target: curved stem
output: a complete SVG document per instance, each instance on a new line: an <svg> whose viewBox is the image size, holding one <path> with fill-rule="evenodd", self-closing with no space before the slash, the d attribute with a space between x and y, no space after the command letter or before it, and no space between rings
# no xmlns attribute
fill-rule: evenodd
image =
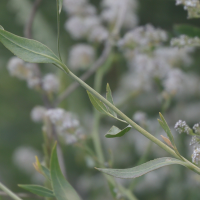
<svg viewBox="0 0 200 200"><path fill-rule="evenodd" d="M123 119L138 131L153 142L166 151L170 154L178 159L180 159L178 155L176 154L174 150L173 150L165 144L155 137L141 127L133 121L117 108L92 88L80 79L77 76L67 69L66 68L66 73L68 74L75 80L83 87L100 100L104 103L110 108L114 111ZM186 163L190 166L189 168L199 174L200 174L200 168L199 168L195 165L189 161L187 159L183 158Z"/></svg>

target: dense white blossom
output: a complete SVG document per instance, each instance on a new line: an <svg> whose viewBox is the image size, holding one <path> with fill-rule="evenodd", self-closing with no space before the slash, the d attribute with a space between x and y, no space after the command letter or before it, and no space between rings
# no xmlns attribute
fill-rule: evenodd
<svg viewBox="0 0 200 200"><path fill-rule="evenodd" d="M197 149L194 149L192 156L192 162L196 164L198 164L198 163L200 160L200 148L195 148Z"/></svg>
<svg viewBox="0 0 200 200"><path fill-rule="evenodd" d="M74 39L78 39L86 37L90 32L95 27L100 25L100 21L98 17L94 16L81 17L79 16L73 16L65 23L65 27L66 29Z"/></svg>
<svg viewBox="0 0 200 200"><path fill-rule="evenodd" d="M107 22L110 23L115 23L121 16L123 21L122 20L123 27L128 28L132 28L136 26L138 22L137 15L136 17L135 12L137 8L137 1L135 0L126 0L122 1L118 0L103 0L102 4L103 10L101 14L102 19Z"/></svg>
<svg viewBox="0 0 200 200"><path fill-rule="evenodd" d="M73 46L69 54L69 65L72 69L76 70L81 69L86 69L91 66L91 65L94 61L95 57L95 52L93 47L89 45L85 44L78 44L74 46Z"/></svg>
<svg viewBox="0 0 200 200"><path fill-rule="evenodd" d="M42 106L36 106L32 109L31 114L31 119L35 122L42 122L45 116L46 108Z"/></svg>
<svg viewBox="0 0 200 200"><path fill-rule="evenodd" d="M47 92L57 92L59 89L60 83L58 78L53 74L48 73L50 74L45 75L42 80L42 86L43 90L45 90Z"/></svg>
<svg viewBox="0 0 200 200"><path fill-rule="evenodd" d="M193 131L194 129L195 133L200 133L200 124L198 123L193 126Z"/></svg>
<svg viewBox="0 0 200 200"><path fill-rule="evenodd" d="M24 172L27 173L33 173L35 171L33 165L33 164L35 160L35 156L39 154L38 151L31 147L23 146L19 147L14 151L13 157L13 161L16 166Z"/></svg>
<svg viewBox="0 0 200 200"><path fill-rule="evenodd" d="M175 125L174 127L175 129L179 134L184 133L190 134L191 130L192 131L188 125L187 125L185 121L179 120Z"/></svg>
<svg viewBox="0 0 200 200"><path fill-rule="evenodd" d="M69 15L82 15L80 16L87 15L92 15L96 13L96 11L95 7L89 4L87 0L75 0L77 1L71 0L64 0L63 3L64 8Z"/></svg>
<svg viewBox="0 0 200 200"><path fill-rule="evenodd" d="M9 60L8 65L8 70L11 76L14 76L18 78L23 80L27 80L30 77L34 76L36 69L34 64L28 64L24 62L24 61L17 57L13 57Z"/></svg>
<svg viewBox="0 0 200 200"><path fill-rule="evenodd" d="M54 108L56 109L51 109L47 110L46 114L45 114L48 118L49 116L49 118L53 124L54 124L58 123L62 121L65 113L65 110L60 108Z"/></svg>
<svg viewBox="0 0 200 200"><path fill-rule="evenodd" d="M126 33L124 37L118 43L120 47L124 47L133 48L139 47L142 49L147 49L153 46L155 46L161 43L161 42L165 42L168 38L167 33L161 29L157 28L157 29L152 26L153 25L148 24L147 25L138 27Z"/></svg>
<svg viewBox="0 0 200 200"><path fill-rule="evenodd" d="M177 38L173 38L171 41L171 45L174 46L182 47L189 46L200 46L200 38L198 37L196 37L192 38L185 35L181 35L181 36Z"/></svg>
<svg viewBox="0 0 200 200"><path fill-rule="evenodd" d="M176 5L180 5L180 4L184 5L184 9L188 11L188 17L191 18L199 18L200 16L199 9L200 11L200 1L198 0L176 0Z"/></svg>
<svg viewBox="0 0 200 200"><path fill-rule="evenodd" d="M88 35L88 40L92 42L100 42L104 41L108 38L109 34L106 28L100 25L99 26L95 26L90 32L89 37Z"/></svg>

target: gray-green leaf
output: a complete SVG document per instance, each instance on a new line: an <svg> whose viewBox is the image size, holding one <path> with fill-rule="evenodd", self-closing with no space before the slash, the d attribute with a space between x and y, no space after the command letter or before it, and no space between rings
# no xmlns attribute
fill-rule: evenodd
<svg viewBox="0 0 200 200"><path fill-rule="evenodd" d="M59 14L60 14L62 10L63 0L57 0L59 5Z"/></svg>
<svg viewBox="0 0 200 200"><path fill-rule="evenodd" d="M107 114L108 112L107 107L97 98L88 91L87 91L89 98L94 107L100 112L104 114Z"/></svg>
<svg viewBox="0 0 200 200"><path fill-rule="evenodd" d="M0 29L0 42L2 42L2 44L14 54L20 58L27 62L36 63L52 63L58 65L62 64L61 63L59 60L59 59L48 47L37 41L28 39L21 37L15 35L4 30Z"/></svg>
<svg viewBox="0 0 200 200"><path fill-rule="evenodd" d="M56 145L55 145L52 152L51 159L51 171L50 169L51 175L52 185L55 196L57 200L81 200L81 199L77 193L74 189L68 182L64 177L61 171L58 160L56 149Z"/></svg>
<svg viewBox="0 0 200 200"><path fill-rule="evenodd" d="M17 185L20 187L31 192L31 193L35 194L39 196L46 197L55 197L53 193L54 192L44 187L37 185Z"/></svg>
<svg viewBox="0 0 200 200"><path fill-rule="evenodd" d="M41 165L44 176L50 181L51 181L51 175L49 169L48 170L45 166Z"/></svg>
<svg viewBox="0 0 200 200"><path fill-rule="evenodd" d="M129 124L127 127L122 130L121 130L117 127L116 126L112 126L110 130L109 129L108 133L106 133L105 137L108 138L122 137L124 135L131 129L131 127Z"/></svg>
<svg viewBox="0 0 200 200"><path fill-rule="evenodd" d="M114 105L112 94L109 84L107 84L106 91L106 98L110 103ZM112 109L108 108L108 111L115 117L117 117L117 115Z"/></svg>
<svg viewBox="0 0 200 200"><path fill-rule="evenodd" d="M158 119L159 124L160 124L163 129L167 134L168 137L172 144L177 155L181 158L182 158L179 152L178 151L176 146L175 143L173 136L169 127L164 117L161 113L159 113L161 120Z"/></svg>
<svg viewBox="0 0 200 200"><path fill-rule="evenodd" d="M164 157L162 158L156 159L148 162L144 164L132 168L126 169L107 169L97 168L97 170L98 170L109 175L119 178L135 178L143 175L147 173L162 167L169 165L175 164L179 164L187 167L187 164L184 162L177 159L172 158L168 157Z"/></svg>

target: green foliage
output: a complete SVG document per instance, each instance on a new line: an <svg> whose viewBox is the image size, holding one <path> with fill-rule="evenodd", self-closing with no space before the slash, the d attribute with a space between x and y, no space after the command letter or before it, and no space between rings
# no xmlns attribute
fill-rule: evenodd
<svg viewBox="0 0 200 200"><path fill-rule="evenodd" d="M60 14L62 10L63 0L57 0L57 2L59 6L58 5L59 11L58 9L59 13Z"/></svg>
<svg viewBox="0 0 200 200"><path fill-rule="evenodd" d="M56 149L56 145L55 145L52 151L51 160L51 165L50 169L51 175L52 185L55 196L57 200L82 200L73 188L64 177L61 171L58 160Z"/></svg>
<svg viewBox="0 0 200 200"><path fill-rule="evenodd" d="M58 65L60 65L61 64L58 57L46 46L39 42L34 40L32 40L17 36L4 30L0 29L0 40L4 46L8 49L14 54L20 58L27 62L36 63L52 63Z"/></svg>
<svg viewBox="0 0 200 200"><path fill-rule="evenodd" d="M199 37L200 39L200 28L190 25L186 24L179 24L181 25L176 25L174 26L174 30L177 34L182 35L186 35L190 37Z"/></svg>
<svg viewBox="0 0 200 200"><path fill-rule="evenodd" d="M182 158L179 152L178 151L176 146L175 143L173 136L169 127L165 119L161 113L159 113L161 120L159 118L158 121L159 123L165 132L166 132L169 139L172 144L173 148L178 156L182 159Z"/></svg>
<svg viewBox="0 0 200 200"><path fill-rule="evenodd" d="M129 124L127 127L122 130L121 130L117 127L116 126L112 126L110 130L106 133L105 137L108 138L122 137L124 135L132 128Z"/></svg>
<svg viewBox="0 0 200 200"><path fill-rule="evenodd" d="M0 29L3 30L5 29L0 25Z"/></svg>
<svg viewBox="0 0 200 200"><path fill-rule="evenodd" d="M106 91L106 98L110 103L114 105L112 94L109 84L107 84ZM112 109L108 108L108 110L110 113L111 114L115 117L117 117L117 115Z"/></svg>
<svg viewBox="0 0 200 200"><path fill-rule="evenodd" d="M19 187L20 187L31 192L31 193L35 194L39 196L46 197L55 197L53 193L54 192L44 187L37 185L19 185Z"/></svg>
<svg viewBox="0 0 200 200"><path fill-rule="evenodd" d="M97 170L98 170L109 175L119 178L135 178L143 175L147 173L157 169L168 165L177 164L181 165L186 166L186 163L181 161L180 160L168 157L164 157L162 158L156 159L148 162L144 164L140 165L139 166L127 169L105 169L97 168Z"/></svg>

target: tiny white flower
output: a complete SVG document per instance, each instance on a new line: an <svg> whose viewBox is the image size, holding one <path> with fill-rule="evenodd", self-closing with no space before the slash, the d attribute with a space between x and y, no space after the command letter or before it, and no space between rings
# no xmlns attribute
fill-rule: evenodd
<svg viewBox="0 0 200 200"><path fill-rule="evenodd" d="M47 110L45 115L48 117L49 117L49 118L53 124L55 124L61 122L62 122L63 118L65 114L65 111L63 109L59 108L54 108L56 109L51 109Z"/></svg>
<svg viewBox="0 0 200 200"><path fill-rule="evenodd" d="M47 109L42 106L36 106L32 109L31 114L31 119L35 122L42 122L44 118L46 110Z"/></svg>
<svg viewBox="0 0 200 200"><path fill-rule="evenodd" d="M47 92L57 92L59 90L60 82L59 84L59 79L53 74L48 74L46 75L45 75L42 81L42 88Z"/></svg>
<svg viewBox="0 0 200 200"><path fill-rule="evenodd" d="M69 54L69 66L73 69L75 70L80 69L86 69L91 66L91 65L94 61L95 57L95 52L92 46L84 44L79 44L74 46L73 46Z"/></svg>

